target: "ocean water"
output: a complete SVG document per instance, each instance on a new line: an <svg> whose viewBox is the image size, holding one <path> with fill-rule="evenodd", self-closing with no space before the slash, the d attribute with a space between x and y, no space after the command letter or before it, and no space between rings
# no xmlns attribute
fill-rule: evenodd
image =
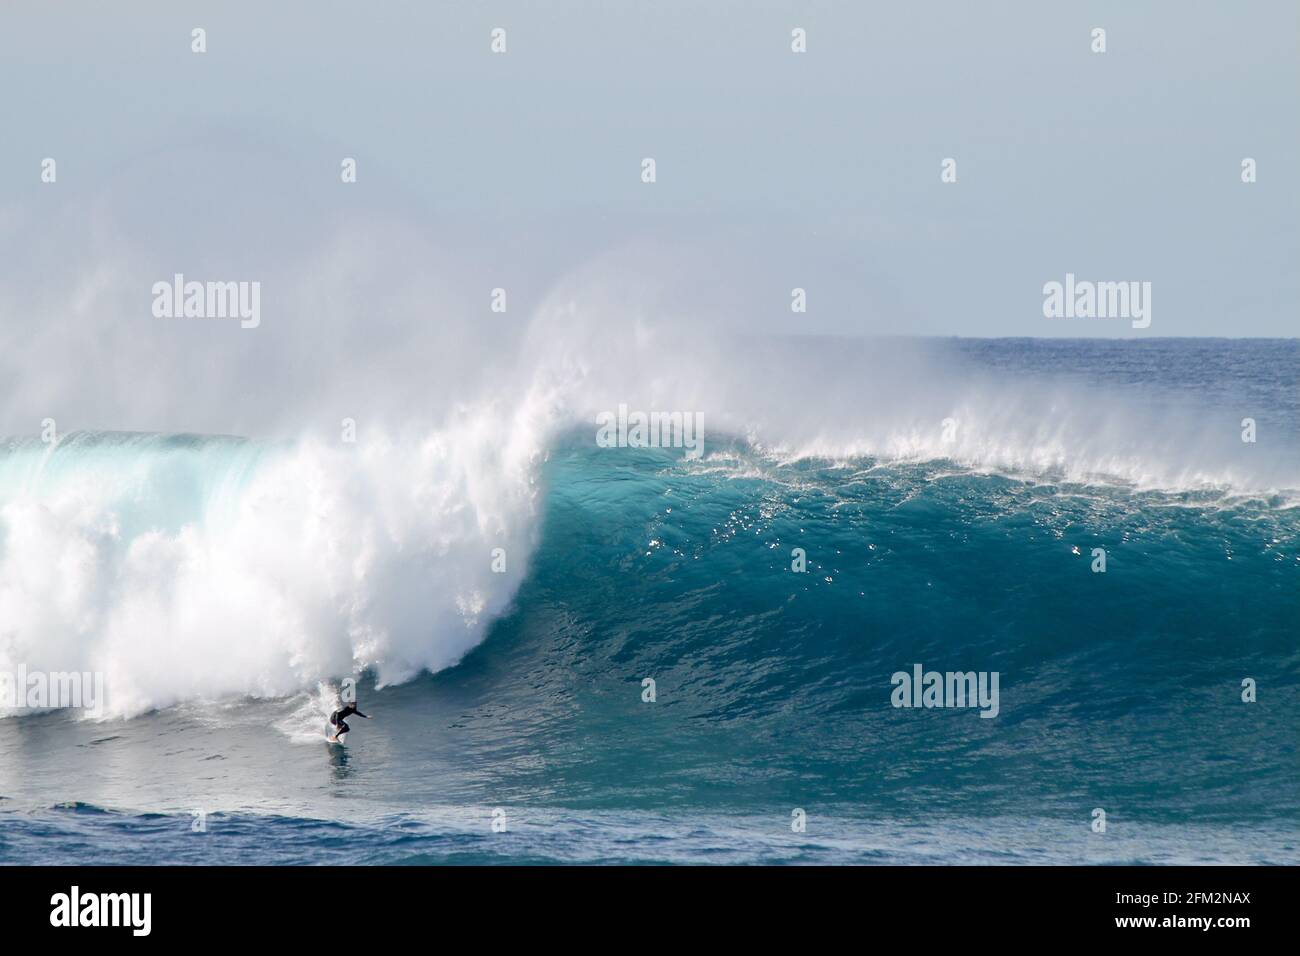
<svg viewBox="0 0 1300 956"><path fill-rule="evenodd" d="M697 393L707 424L702 457L674 448L598 448L589 407L574 401L522 439L455 423L422 440L392 439L342 452L323 441L79 432L51 446L29 436L0 445L0 670L101 671L108 697L102 712L10 709L0 722L0 863L804 863L1300 863L1300 343L1296 340L961 340L918 343L794 340L752 344L727 404L715 393ZM999 673L999 710L892 707L892 674L924 668ZM346 676L357 675L361 710L345 749L326 746L322 727ZM1093 548L1106 549L1106 573L1091 571ZM793 548L806 551L807 572L792 572ZM1092 832L1094 808L1106 811L1106 833ZM1256 441L1242 442L1243 418L1255 420ZM1257 701L1242 702L1245 678L1256 682Z"/></svg>

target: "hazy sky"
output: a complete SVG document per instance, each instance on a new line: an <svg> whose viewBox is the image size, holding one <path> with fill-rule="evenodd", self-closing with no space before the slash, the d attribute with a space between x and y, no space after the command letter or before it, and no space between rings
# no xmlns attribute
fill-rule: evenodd
<svg viewBox="0 0 1300 956"><path fill-rule="evenodd" d="M332 222L375 217L460 259L444 278L452 296L479 303L494 285L512 289L511 311L529 309L556 283L612 251L642 283L672 287L753 330L991 335L1297 335L1300 249L1300 16L1296 2L917 3L574 0L329 3L210 2L53 3L7 0L0 13L0 323L14 323L57 290L78 289L76 307L98 314L136 308L130 294L96 296L104 259L123 246L152 250L147 269L121 281L147 309L149 283L173 269L206 278L266 278L285 268ZM1124 320L1044 319L1042 285L1069 272L1086 279L1151 281L1153 324L1137 333ZM341 158L359 160L359 182L339 183ZM808 313L791 314L790 289L808 289ZM58 184L39 182L42 158L57 159ZM491 28L507 30L507 54L489 51ZM1258 161L1258 183L1241 183L1242 158ZM208 53L191 53L192 28L206 28ZM807 29L807 53L790 52L792 28ZM656 159L658 182L641 183L641 158ZM958 182L940 183L943 158L957 159ZM1091 52L1093 27L1106 28L1106 53Z"/></svg>

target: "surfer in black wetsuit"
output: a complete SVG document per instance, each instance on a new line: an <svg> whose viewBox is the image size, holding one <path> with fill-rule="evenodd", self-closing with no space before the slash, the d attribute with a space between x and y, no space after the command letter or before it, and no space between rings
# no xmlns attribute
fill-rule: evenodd
<svg viewBox="0 0 1300 956"><path fill-rule="evenodd" d="M329 723L334 729L333 740L349 732L350 728L346 721L347 716L356 715L369 720L369 717L357 709L354 703L348 703L343 709L333 712L329 719Z"/></svg>

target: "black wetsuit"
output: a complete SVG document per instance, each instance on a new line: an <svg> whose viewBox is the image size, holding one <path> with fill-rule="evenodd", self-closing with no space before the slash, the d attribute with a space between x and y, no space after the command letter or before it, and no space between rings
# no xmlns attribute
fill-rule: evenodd
<svg viewBox="0 0 1300 956"><path fill-rule="evenodd" d="M350 731L350 729L345 719L353 714L368 719L368 716L358 710L354 704L347 704L343 709L333 712L330 717L330 724L335 727L335 738Z"/></svg>

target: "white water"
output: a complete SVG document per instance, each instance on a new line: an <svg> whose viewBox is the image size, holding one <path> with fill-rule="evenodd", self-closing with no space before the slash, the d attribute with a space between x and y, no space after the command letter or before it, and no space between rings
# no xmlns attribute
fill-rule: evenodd
<svg viewBox="0 0 1300 956"><path fill-rule="evenodd" d="M353 445L309 439L261 451L255 466L242 446L219 440L220 456L199 448L168 449L164 439L136 436L71 436L68 447L47 453L39 443L9 455L0 474L10 480L0 512L0 671L91 671L105 674L108 716L128 715L192 698L242 694L281 697L319 680L373 668L382 684L451 665L479 641L489 621L507 604L525 570L534 532L536 449L527 441L499 443L503 428L480 418L402 441L379 435ZM505 572L493 571L492 551L504 549ZM81 468L60 468L61 456L86 459ZM29 472L27 484L14 488L14 472Z"/></svg>

